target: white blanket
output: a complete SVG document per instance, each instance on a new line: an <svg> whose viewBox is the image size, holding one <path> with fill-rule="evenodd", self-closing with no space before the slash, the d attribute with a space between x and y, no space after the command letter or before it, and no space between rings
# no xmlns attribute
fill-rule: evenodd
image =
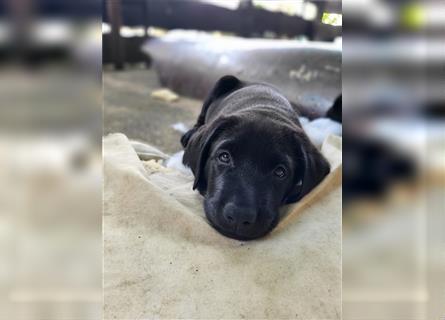
<svg viewBox="0 0 445 320"><path fill-rule="evenodd" d="M162 166L154 150L154 160L141 161L126 137L121 134L114 134L104 138L104 166L105 174L104 209L104 319L174 319L181 318L204 319L341 319L341 141L339 137L331 136L323 143L322 152L331 163L332 171L320 185L298 203L283 208L285 216L274 231L262 239L246 242L242 242L224 237L214 230L207 222L202 207L202 197L192 189L193 177L189 174ZM153 149L148 147L143 158L148 160Z"/></svg>

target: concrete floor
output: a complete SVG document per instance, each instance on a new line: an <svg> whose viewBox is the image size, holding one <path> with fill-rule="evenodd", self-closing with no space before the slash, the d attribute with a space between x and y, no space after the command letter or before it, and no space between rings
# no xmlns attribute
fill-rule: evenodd
<svg viewBox="0 0 445 320"><path fill-rule="evenodd" d="M189 127L193 125L201 109L202 101L182 97L174 102L168 102L155 99L150 96L154 90L161 88L155 71L151 69L133 67L120 71L110 71L104 70L103 77L104 91L104 135L117 132L124 133L128 138L143 141L153 145L168 153L173 153L182 149L179 141L181 134L171 127L174 123L182 122Z"/></svg>

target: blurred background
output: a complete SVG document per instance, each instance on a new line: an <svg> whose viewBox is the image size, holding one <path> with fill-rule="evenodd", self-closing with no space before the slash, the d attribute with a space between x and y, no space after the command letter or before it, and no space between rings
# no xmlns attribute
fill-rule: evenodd
<svg viewBox="0 0 445 320"><path fill-rule="evenodd" d="M443 319L445 315L445 236L445 195L444 191L445 155L444 99L445 53L444 47L445 33L445 3L441 1L429 1L343 0L344 27L343 32L343 107L344 134L343 164L343 319Z"/></svg>
<svg viewBox="0 0 445 320"><path fill-rule="evenodd" d="M0 319L100 319L102 306L102 246L101 217L102 200L101 151L102 119L101 56L101 1L7 0L0 2L0 259Z"/></svg>

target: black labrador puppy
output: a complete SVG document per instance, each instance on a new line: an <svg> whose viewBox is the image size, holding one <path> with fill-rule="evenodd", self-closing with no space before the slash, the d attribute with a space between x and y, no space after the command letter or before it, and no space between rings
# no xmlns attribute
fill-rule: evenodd
<svg viewBox="0 0 445 320"><path fill-rule="evenodd" d="M206 215L212 226L221 233L229 237L241 240L255 239L265 235L275 227L279 220L279 207L285 204L297 201L317 185L331 171L328 162L312 144L300 125L297 113L286 98L273 87L265 84L243 82L233 76L224 76L216 84L204 103L197 122L194 127L182 136L181 141L185 151L182 163L191 168L195 178L193 188L198 190L204 197L204 207Z"/></svg>

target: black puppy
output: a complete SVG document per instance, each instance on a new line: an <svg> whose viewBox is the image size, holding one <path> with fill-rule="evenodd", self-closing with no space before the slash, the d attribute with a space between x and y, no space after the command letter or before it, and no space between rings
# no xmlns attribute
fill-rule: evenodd
<svg viewBox="0 0 445 320"><path fill-rule="evenodd" d="M224 76L216 84L203 105L202 110L194 127L182 136L181 143L185 149L183 163L191 169L195 177L193 188L198 190L204 197L204 207L206 215L212 226L226 236L242 240L254 239L265 235L277 225L279 218L278 210L281 205L297 201L317 185L329 172L329 164L312 144L300 125L297 112L293 109L289 101L274 88L265 84L243 82L233 76Z"/></svg>

